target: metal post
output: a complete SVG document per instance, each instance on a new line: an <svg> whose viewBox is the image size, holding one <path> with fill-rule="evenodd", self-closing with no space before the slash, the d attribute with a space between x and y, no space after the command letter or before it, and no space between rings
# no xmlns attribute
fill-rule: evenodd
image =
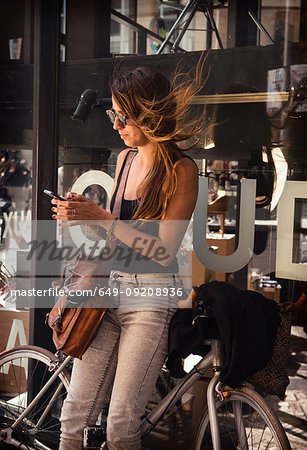
<svg viewBox="0 0 307 450"><path fill-rule="evenodd" d="M57 191L58 139L58 84L59 62L60 14L60 0L35 0L34 7L34 83L33 106L33 165L32 212L33 224L39 221L51 219L50 201L43 194L43 189L47 188ZM33 307L30 311L30 344L34 344L49 348L53 348L51 341L51 332L44 324L46 309L38 308L36 302L38 298L33 298ZM37 275L39 268L35 260L31 262L31 276ZM32 226L32 240L37 240L36 227ZM38 287L39 280L35 278L33 287Z"/></svg>
<svg viewBox="0 0 307 450"><path fill-rule="evenodd" d="M215 19L214 18L212 9L209 3L210 2L206 2L207 15L207 19L209 20L211 27L215 34L219 45L220 49L223 49L223 45L217 28L216 25Z"/></svg>
<svg viewBox="0 0 307 450"><path fill-rule="evenodd" d="M94 26L94 58L103 58L110 57L110 45L111 23L111 0L94 0L91 6L94 10L95 19ZM86 9L88 6L88 1L83 3Z"/></svg>
<svg viewBox="0 0 307 450"><path fill-rule="evenodd" d="M289 65L289 29L290 23L289 19L290 13L290 1L286 0L286 10L285 19L284 38L284 43L283 62L283 67L288 67Z"/></svg>
<svg viewBox="0 0 307 450"><path fill-rule="evenodd" d="M250 10L257 18L259 9L259 0L230 0L228 8L228 19L227 42L227 47L230 48L244 46L257 45L258 29L249 14Z"/></svg>
<svg viewBox="0 0 307 450"><path fill-rule="evenodd" d="M176 51L178 47L180 42L184 35L192 19L198 8L198 2L196 1L191 8L188 18L185 20L184 24L171 49L172 51Z"/></svg>
<svg viewBox="0 0 307 450"><path fill-rule="evenodd" d="M137 53L140 55L146 55L146 52L147 38L146 34L140 31L137 34Z"/></svg>
<svg viewBox="0 0 307 450"><path fill-rule="evenodd" d="M195 3L197 3L197 0L191 0L185 7L182 11L172 27L168 35L168 36L163 42L157 53L158 54L162 53L162 52L167 44L171 38L171 37L181 22L183 18L189 11L189 10L193 8Z"/></svg>
<svg viewBox="0 0 307 450"><path fill-rule="evenodd" d="M273 40L267 31L258 19L254 14L253 12L249 10L248 13L249 15L252 19L258 28L265 36L271 44L274 44L274 42Z"/></svg>

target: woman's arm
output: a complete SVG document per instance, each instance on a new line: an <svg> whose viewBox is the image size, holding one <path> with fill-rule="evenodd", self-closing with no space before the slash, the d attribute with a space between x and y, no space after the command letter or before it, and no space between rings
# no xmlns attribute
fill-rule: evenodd
<svg viewBox="0 0 307 450"><path fill-rule="evenodd" d="M184 158L176 164L175 169L177 177L178 186L175 194L170 202L162 220L159 221L159 231L158 236L153 236L147 233L140 231L123 221L117 221L113 230L113 235L129 247L141 254L154 260L163 266L169 265L176 255L195 207L198 191L198 172L197 167L194 162L187 158ZM58 206L58 213L56 218L65 221L73 219L69 213L69 209L82 210L82 220L94 220L96 225L99 225L108 230L115 218L110 212L103 209L90 200L85 197L77 195L63 205L63 202L57 202ZM62 214L62 205L68 210L68 214ZM119 159L117 177L122 163ZM123 151L120 155L123 160L125 156ZM75 218L81 220L77 214Z"/></svg>
<svg viewBox="0 0 307 450"><path fill-rule="evenodd" d="M78 220L87 221L86 225L89 231L93 233L93 237L101 239L106 239L106 230L97 224L97 216L104 210L94 202L86 197L69 191L66 202L61 202L54 199L50 202L54 205L52 209L53 212L57 212L57 216L52 217L62 221L75 220L74 226L78 224ZM126 156L130 149L129 148L120 152L118 156L115 172L115 179L110 199L113 197L117 184L119 174ZM78 217L69 217L71 211L76 210L77 205L76 201L82 201L82 219ZM87 206L90 210L88 214L91 218L86 220L86 213L84 216L84 210ZM93 210L96 215L94 220L93 218ZM111 200L109 205L109 213L110 209Z"/></svg>

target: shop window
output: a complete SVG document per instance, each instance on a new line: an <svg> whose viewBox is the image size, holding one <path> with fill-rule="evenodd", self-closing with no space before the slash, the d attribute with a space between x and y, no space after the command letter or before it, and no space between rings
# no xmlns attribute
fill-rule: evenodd
<svg viewBox="0 0 307 450"><path fill-rule="evenodd" d="M124 54L134 54L136 51L136 32L127 25L118 22L114 20L111 20L110 52L113 56ZM136 0L112 0L111 4L111 8L117 11L123 15L133 20L137 19L135 13L136 9Z"/></svg>
<svg viewBox="0 0 307 450"><path fill-rule="evenodd" d="M272 38L275 44L279 45L283 45L285 41L285 35L288 42L299 42L300 22L300 18L301 0L297 0L291 1L291 4L285 0L263 0L261 3L261 23ZM260 36L260 45L267 45L268 41L262 33Z"/></svg>

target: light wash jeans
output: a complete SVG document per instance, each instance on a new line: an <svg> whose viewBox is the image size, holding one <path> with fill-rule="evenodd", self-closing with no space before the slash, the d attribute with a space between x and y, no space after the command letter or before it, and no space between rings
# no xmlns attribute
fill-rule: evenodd
<svg viewBox="0 0 307 450"><path fill-rule="evenodd" d="M168 293L167 288L177 289L181 285L178 277L161 278L155 277L146 279L142 276L132 275L126 278L124 273L111 271L110 287L118 287L121 292L117 309L108 309L103 319L99 332L81 360L75 360L68 394L63 406L61 419L62 431L60 450L77 450L82 448L83 430L86 426L95 425L98 416L113 383L107 423L107 441L109 450L141 450L140 423L148 400L153 391L158 376L167 354L169 321L176 310L174 307L180 298L173 295L160 295L159 288L164 288L164 294ZM150 302L143 296L150 287ZM140 288L139 296L135 295L139 292L134 288Z"/></svg>

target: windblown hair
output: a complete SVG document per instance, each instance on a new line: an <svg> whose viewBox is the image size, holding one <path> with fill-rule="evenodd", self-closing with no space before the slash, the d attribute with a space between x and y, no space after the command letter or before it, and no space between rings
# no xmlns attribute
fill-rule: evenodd
<svg viewBox="0 0 307 450"><path fill-rule="evenodd" d="M176 72L171 82L161 73L151 68L140 67L114 79L111 88L112 94L124 113L138 126L153 145L154 149L153 164L149 172L139 187L137 195L139 201L137 209L132 219L158 220L162 218L165 211L177 188L177 179L175 169L175 163L184 156L176 143L190 139L204 130L204 116L191 120L187 120L187 113L190 108L190 99L203 87L202 78L202 71L205 59L202 55L199 61L193 79L189 75Z"/></svg>

